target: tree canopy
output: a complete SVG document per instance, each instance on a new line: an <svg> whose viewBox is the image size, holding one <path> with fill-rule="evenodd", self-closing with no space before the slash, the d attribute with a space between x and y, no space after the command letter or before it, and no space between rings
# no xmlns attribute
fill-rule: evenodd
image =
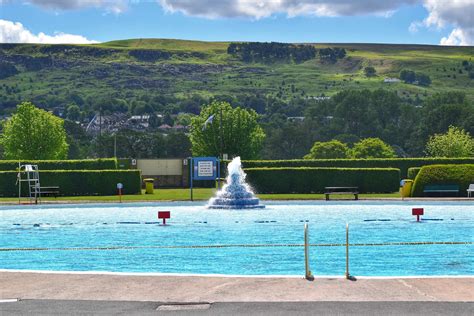
<svg viewBox="0 0 474 316"><path fill-rule="evenodd" d="M31 160L56 159L63 159L67 157L68 149L68 145L66 141L66 134L63 120L41 109L37 108L30 102L23 102L17 106L17 112L8 120L3 123L3 132L0 138L0 142L4 150L4 156L6 159Z"/></svg>
<svg viewBox="0 0 474 316"><path fill-rule="evenodd" d="M426 150L425 151L428 156L437 157L474 157L474 139L469 133L462 129L454 126L450 126L448 130L445 134L436 134L431 136L426 146Z"/></svg>
<svg viewBox="0 0 474 316"><path fill-rule="evenodd" d="M230 104L226 102L213 101L202 109L200 115L192 118L190 139L192 146L192 152L194 156L217 156L221 153L227 153L230 157L235 156L240 156L244 159L253 159L258 158L265 135L264 131L257 122L258 115L253 109L232 108ZM220 123L220 113L222 113L222 152L220 147L221 142ZM212 122L208 120L214 114Z"/></svg>
<svg viewBox="0 0 474 316"><path fill-rule="evenodd" d="M378 138L367 138L363 139L354 145L354 146L351 150L351 156L354 158L396 158L395 152L392 147L384 142Z"/></svg>
<svg viewBox="0 0 474 316"><path fill-rule="evenodd" d="M347 156L349 149L347 145L337 140L332 140L327 142L315 142L313 146L310 151L311 152L303 157L306 159L338 159L347 158Z"/></svg>

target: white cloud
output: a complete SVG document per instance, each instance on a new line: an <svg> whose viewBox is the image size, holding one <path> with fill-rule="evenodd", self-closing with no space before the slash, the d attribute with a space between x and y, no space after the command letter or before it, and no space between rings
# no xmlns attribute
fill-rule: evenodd
<svg viewBox="0 0 474 316"><path fill-rule="evenodd" d="M446 45L455 46L459 45L464 46L472 45L473 43L474 34L472 34L472 29L470 34L464 30L459 28L455 28L450 34L448 37L443 37L440 42L441 45Z"/></svg>
<svg viewBox="0 0 474 316"><path fill-rule="evenodd" d="M162 7L169 12L180 12L187 15L210 18L229 17L244 17L258 19L268 17L277 14L285 14L290 17L302 15L325 16L331 17L336 16L375 15L389 16L402 5L413 4L421 0L315 0L203 0L199 1L191 0L158 0Z"/></svg>
<svg viewBox="0 0 474 316"><path fill-rule="evenodd" d="M42 7L46 9L59 10L70 10L81 9L91 7L100 8L104 8L106 11L111 12L118 14L121 13L127 9L129 1L125 0L21 0L22 3L33 4ZM0 0L0 5L4 3L13 2L13 0Z"/></svg>
<svg viewBox="0 0 474 316"><path fill-rule="evenodd" d="M14 22L0 19L0 43L37 43L60 44L84 44L97 43L97 41L89 40L83 36L79 35L70 34L59 32L52 35L48 35L42 32L41 32L36 35L32 33L19 22Z"/></svg>
<svg viewBox="0 0 474 316"><path fill-rule="evenodd" d="M410 32L418 31L419 27L425 27L429 28L433 27L440 30L450 27L454 27L448 37L443 37L440 42L441 45L474 45L474 0L423 0L423 4L428 12L428 16L422 22L418 21L412 22L409 28Z"/></svg>

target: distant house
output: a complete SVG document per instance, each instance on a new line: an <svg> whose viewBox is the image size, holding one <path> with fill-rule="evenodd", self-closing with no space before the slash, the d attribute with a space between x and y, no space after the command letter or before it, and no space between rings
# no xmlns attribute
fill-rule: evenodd
<svg viewBox="0 0 474 316"><path fill-rule="evenodd" d="M303 122L305 118L304 116L296 116L294 117L287 117L287 121L296 122Z"/></svg>
<svg viewBox="0 0 474 316"><path fill-rule="evenodd" d="M388 78L388 77L384 79L384 83L397 83L401 81L400 79L396 78Z"/></svg>

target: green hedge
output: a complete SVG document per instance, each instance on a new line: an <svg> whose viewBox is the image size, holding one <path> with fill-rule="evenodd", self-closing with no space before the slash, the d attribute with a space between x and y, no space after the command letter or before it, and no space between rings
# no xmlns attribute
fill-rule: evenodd
<svg viewBox="0 0 474 316"><path fill-rule="evenodd" d="M442 184L457 184L460 188L460 196L467 196L467 189L470 183L474 183L474 164L467 164L465 165L435 165L422 167L415 179L412 190L412 196L417 197L424 196L423 191L425 185Z"/></svg>
<svg viewBox="0 0 474 316"><path fill-rule="evenodd" d="M251 168L245 169L248 181L257 193L323 193L326 186L358 186L360 193L389 193L398 191L399 187L400 170L393 168Z"/></svg>
<svg viewBox="0 0 474 316"><path fill-rule="evenodd" d="M407 177L407 172L410 167L421 167L425 165L440 164L474 164L474 158L383 158L377 159L326 159L308 160L304 159L294 160L246 160L242 162L244 168L279 168L283 167L287 168L304 167L322 167L345 168L395 168L400 169L401 175L403 178Z"/></svg>
<svg viewBox="0 0 474 316"><path fill-rule="evenodd" d="M72 160L51 160L21 161L21 164L37 164L40 171L43 170L108 170L117 169L117 160L114 158L108 158L106 159L94 159ZM0 171L9 171L18 169L18 160L0 160Z"/></svg>
<svg viewBox="0 0 474 316"><path fill-rule="evenodd" d="M413 168L409 168L407 174L407 179L409 179L414 180L421 169L421 167L411 167Z"/></svg>
<svg viewBox="0 0 474 316"><path fill-rule="evenodd" d="M123 194L141 194L141 175L139 170L97 170L93 171L89 170L56 170L54 171L40 171L40 180L41 186L59 186L61 195L67 196L84 195L113 195L117 193L116 184L120 182L124 185ZM0 196L7 197L18 196L18 186L15 185L17 175L17 171L0 171ZM22 183L22 195L26 195L27 189L26 182Z"/></svg>

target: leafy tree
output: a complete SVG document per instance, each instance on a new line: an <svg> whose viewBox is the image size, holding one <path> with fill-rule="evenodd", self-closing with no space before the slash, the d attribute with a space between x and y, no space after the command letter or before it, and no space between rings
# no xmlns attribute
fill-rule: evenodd
<svg viewBox="0 0 474 316"><path fill-rule="evenodd" d="M304 156L304 159L328 159L347 158L347 154L349 150L347 145L337 140L332 140L327 142L315 142L313 146L310 151L310 153Z"/></svg>
<svg viewBox="0 0 474 316"><path fill-rule="evenodd" d="M67 107L67 117L68 119L73 121L77 121L80 119L81 113L80 108L75 104L71 104L71 105Z"/></svg>
<svg viewBox="0 0 474 316"><path fill-rule="evenodd" d="M414 83L416 80L416 75L414 71L403 69L400 73L400 79L406 83Z"/></svg>
<svg viewBox="0 0 474 316"><path fill-rule="evenodd" d="M474 157L474 139L469 133L462 129L454 126L450 126L448 131L444 134L436 134L431 136L426 146L426 150L425 151L428 156L437 157Z"/></svg>
<svg viewBox="0 0 474 316"><path fill-rule="evenodd" d="M429 76L423 73L416 73L416 80L420 86L429 86L431 83L432 82Z"/></svg>
<svg viewBox="0 0 474 316"><path fill-rule="evenodd" d="M384 142L378 138L366 138L355 144L351 150L351 154L352 158L396 158L395 152L392 147Z"/></svg>
<svg viewBox="0 0 474 316"><path fill-rule="evenodd" d="M196 156L218 156L221 152L220 145L222 140L222 153L227 153L230 157L235 156L240 156L244 159L254 159L258 157L265 135L262 129L257 122L258 115L255 111L250 109L234 108L228 103L215 101L202 109L200 115L192 118L190 139L192 144L192 153ZM222 138L221 140L220 121L220 113L222 113ZM205 123L211 115L214 115L212 122Z"/></svg>
<svg viewBox="0 0 474 316"><path fill-rule="evenodd" d="M0 138L0 142L5 150L4 155L6 159L31 160L54 159L63 159L67 157L68 149L68 145L66 139L66 133L64 129L64 121L57 117L41 109L37 108L30 102L23 102L17 106L17 113L4 123L3 129L3 133Z"/></svg>
<svg viewBox="0 0 474 316"><path fill-rule="evenodd" d="M376 75L376 69L374 67L368 66L370 67L366 67L364 68L364 72L366 76L367 77L372 77Z"/></svg>

